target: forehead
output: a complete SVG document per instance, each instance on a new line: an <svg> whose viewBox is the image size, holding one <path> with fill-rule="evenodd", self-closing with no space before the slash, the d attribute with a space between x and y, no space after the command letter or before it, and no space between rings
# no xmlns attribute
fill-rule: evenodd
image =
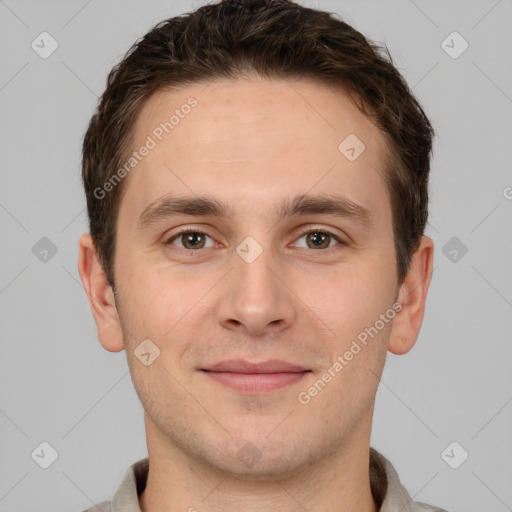
<svg viewBox="0 0 512 512"><path fill-rule="evenodd" d="M307 80L287 80L237 79L198 83L188 87L158 91L142 107L133 129L132 152L148 144L152 147L130 174L124 201L130 202L130 212L140 212L150 202L161 196L174 192L178 195L215 195L226 203L235 203L267 211L270 204L275 204L284 195L297 195L309 192L330 193L338 189L352 199L370 207L388 200L383 178L386 149L385 139L374 123L360 111L344 93Z"/></svg>

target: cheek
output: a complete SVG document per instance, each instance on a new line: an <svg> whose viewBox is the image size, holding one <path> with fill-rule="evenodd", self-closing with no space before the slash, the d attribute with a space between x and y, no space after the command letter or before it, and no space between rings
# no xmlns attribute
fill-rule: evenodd
<svg viewBox="0 0 512 512"><path fill-rule="evenodd" d="M193 279L189 276L185 276L151 267L147 265L143 266L141 261L139 268L134 264L134 270L127 273L127 277L123 284L124 295L123 308L123 323L130 335L138 340L136 344L148 337L160 350L160 362L167 369L174 371L190 345L197 343L198 317L205 317L207 313L208 301L201 298L211 286L210 278Z"/></svg>
<svg viewBox="0 0 512 512"><path fill-rule="evenodd" d="M163 284L157 271L152 271L140 261L125 259L119 264L116 274L118 278L117 285L122 307L122 318L125 329L125 336L141 341L145 338L149 338L159 346L166 332L172 327L176 301L168 287Z"/></svg>
<svg viewBox="0 0 512 512"><path fill-rule="evenodd" d="M340 340L345 340L351 336L355 336L370 323L374 322L392 305L393 291L392 282L383 270L362 264L341 266L328 273L319 274L314 276L299 276L295 281L299 297L316 315L329 328L330 336Z"/></svg>

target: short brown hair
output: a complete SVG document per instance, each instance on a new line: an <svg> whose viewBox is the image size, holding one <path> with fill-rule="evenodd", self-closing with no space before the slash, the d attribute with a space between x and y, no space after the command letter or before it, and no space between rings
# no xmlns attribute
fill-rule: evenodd
<svg viewBox="0 0 512 512"><path fill-rule="evenodd" d="M190 85L202 81L220 78L239 78L250 72L264 78L312 79L318 83L334 87L348 94L361 111L375 122L385 138L388 150L384 176L391 201L398 282L402 283L426 225L428 214L428 179L434 131L426 115L393 62L387 48L369 40L358 31L330 13L304 7L289 0L223 0L217 3L203 6L195 11L160 22L130 48L122 60L108 73L107 86L91 119L83 141L82 177L86 195L90 232L109 283L114 289L114 270L116 225L119 207L127 179L123 180L100 200L96 191L113 176L126 159L137 114L152 94L167 87Z"/></svg>

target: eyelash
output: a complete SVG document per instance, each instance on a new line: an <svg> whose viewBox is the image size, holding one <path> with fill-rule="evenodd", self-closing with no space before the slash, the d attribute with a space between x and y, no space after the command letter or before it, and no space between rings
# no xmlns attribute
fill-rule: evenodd
<svg viewBox="0 0 512 512"><path fill-rule="evenodd" d="M339 243L337 245L343 246L347 244L336 235L328 230L322 229L313 229L301 233L297 240L301 238L306 235L313 233L320 233L325 234L329 236ZM169 239L163 245L170 245L177 239L184 234L193 233L198 234L205 235L212 239L208 234L197 229L191 228L184 228L184 229L176 233ZM196 252L202 249L189 249L178 247L180 250ZM329 249L332 249L337 246L329 247L325 249L321 249L318 251L325 251ZM316 249L310 249L314 251Z"/></svg>

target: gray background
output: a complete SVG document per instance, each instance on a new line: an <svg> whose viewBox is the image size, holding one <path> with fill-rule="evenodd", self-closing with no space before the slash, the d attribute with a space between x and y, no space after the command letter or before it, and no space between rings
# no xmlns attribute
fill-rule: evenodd
<svg viewBox="0 0 512 512"><path fill-rule="evenodd" d="M0 511L78 511L104 499L110 499L129 465L146 455L143 413L129 376L125 353L109 353L100 346L86 297L77 272L78 236L87 229L84 199L79 174L81 139L109 71L133 42L157 22L201 5L202 1L45 1L0 0L0 139L1 143L0 224L2 231L0 278L1 349L0 368ZM428 233L436 241L435 267L422 331L414 349L403 357L390 354L377 397L372 444L393 462L404 484L415 499L445 507L450 511L512 510L511 464L512 385L512 271L512 166L510 156L512 128L512 0L448 1L405 0L387 1L302 0L303 4L336 12L370 38L387 44L396 64L424 106L437 132L431 178L431 206ZM30 47L43 30L49 32L60 46L45 60ZM447 53L441 43L456 30L470 45L457 59ZM37 455L44 440L58 452L58 459L47 469L41 469ZM43 236L51 240L58 252L40 253ZM452 52L462 49L461 40L448 40ZM446 457L441 455L452 441L459 443ZM448 466L460 464L465 449L470 457L456 469Z"/></svg>

